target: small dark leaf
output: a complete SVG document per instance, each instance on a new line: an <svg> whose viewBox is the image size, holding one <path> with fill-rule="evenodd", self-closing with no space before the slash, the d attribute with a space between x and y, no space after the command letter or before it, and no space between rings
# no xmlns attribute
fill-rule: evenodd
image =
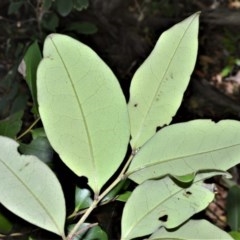
<svg viewBox="0 0 240 240"><path fill-rule="evenodd" d="M54 13L53 12L49 13L45 13L42 19L42 20L41 24L44 29L52 32L56 32L56 28L57 28L59 24L59 20L58 16Z"/></svg>
<svg viewBox="0 0 240 240"><path fill-rule="evenodd" d="M88 35L95 34L98 30L95 24L93 24L89 22L75 22L71 24L70 24L67 29L67 31L72 31L82 34Z"/></svg>
<svg viewBox="0 0 240 240"><path fill-rule="evenodd" d="M1 213L0 214L0 233L7 234L10 232L13 226L11 222Z"/></svg>
<svg viewBox="0 0 240 240"><path fill-rule="evenodd" d="M44 0L43 3L43 9L45 10L49 10L52 5L52 0Z"/></svg>
<svg viewBox="0 0 240 240"><path fill-rule="evenodd" d="M56 0L56 7L59 14L64 17L68 15L72 10L73 6L73 1L71 0Z"/></svg>
<svg viewBox="0 0 240 240"><path fill-rule="evenodd" d="M19 148L20 152L26 155L32 155L36 156L41 160L47 164L48 164L51 162L53 155L53 150L47 138L45 137L37 137L37 138L32 140L30 144L25 144L21 143Z"/></svg>
<svg viewBox="0 0 240 240"><path fill-rule="evenodd" d="M7 73L4 77L1 77L0 84L1 93L0 108L0 119L4 119L13 114L24 109L25 109L26 104L28 96L21 86L20 85L19 81L16 81L17 69L17 64L15 64Z"/></svg>
<svg viewBox="0 0 240 240"><path fill-rule="evenodd" d="M21 7L23 6L25 1L23 0L18 0L20 1L12 2L11 2L8 8L8 15L14 14L18 12Z"/></svg>
<svg viewBox="0 0 240 240"><path fill-rule="evenodd" d="M36 40L35 42L30 45L26 52L23 60L19 67L19 71L21 68L21 72L25 78L29 88L32 95L34 106L34 113L37 113L37 98L36 79L36 74L37 68L42 58L41 52L38 44ZM25 69L25 73L24 71Z"/></svg>
<svg viewBox="0 0 240 240"><path fill-rule="evenodd" d="M227 216L227 221L229 225L233 231L239 231L240 229L240 191L240 187L236 185L229 189L226 206Z"/></svg>
<svg viewBox="0 0 240 240"><path fill-rule="evenodd" d="M15 138L17 134L20 130L22 125L22 121L21 119L23 115L23 111L20 111L13 114L5 119L0 121L0 135L5 136L12 138Z"/></svg>

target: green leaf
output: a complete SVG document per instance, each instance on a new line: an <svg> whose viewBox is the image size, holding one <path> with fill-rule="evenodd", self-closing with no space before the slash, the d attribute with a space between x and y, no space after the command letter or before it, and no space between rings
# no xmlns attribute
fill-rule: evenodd
<svg viewBox="0 0 240 240"><path fill-rule="evenodd" d="M73 6L73 1L71 0L55 0L57 10L60 15L64 17L68 15L72 10Z"/></svg>
<svg viewBox="0 0 240 240"><path fill-rule="evenodd" d="M37 157L47 164L48 164L51 162L53 155L53 150L47 138L45 137L37 137L37 138L32 140L31 143L27 144L21 143L19 149L21 153L28 155L33 155Z"/></svg>
<svg viewBox="0 0 240 240"><path fill-rule="evenodd" d="M210 120L194 120L188 122L171 125L164 128L157 133L138 151L131 164L128 171L129 178L138 183L140 183L148 179L157 178L170 174L176 176L183 176L189 174L195 173L202 170L213 170L225 171L234 166L240 162L240 121L226 120L215 123Z"/></svg>
<svg viewBox="0 0 240 240"><path fill-rule="evenodd" d="M6 136L11 138L15 138L17 134L20 130L22 125L22 121L21 119L23 115L23 111L19 111L11 115L5 119L1 120L0 121L0 135Z"/></svg>
<svg viewBox="0 0 240 240"><path fill-rule="evenodd" d="M39 138L40 137L46 137L46 132L45 134L44 128L35 128L31 130L32 138L35 139Z"/></svg>
<svg viewBox="0 0 240 240"><path fill-rule="evenodd" d="M125 155L127 149L129 138L129 122L127 108L125 99L118 82L115 76L106 64L99 58L95 52L85 45L67 36L58 34L52 34L47 37L44 46L44 59L40 64L37 72L38 78L38 99L40 115L48 138L52 146L69 168L79 176L84 176L88 177L89 185L97 195L101 188L117 169L121 163Z"/></svg>
<svg viewBox="0 0 240 240"><path fill-rule="evenodd" d="M89 0L74 0L74 7L76 10L81 11L88 8L89 4Z"/></svg>
<svg viewBox="0 0 240 240"><path fill-rule="evenodd" d="M209 174L198 174L195 179L193 184L188 188L184 188L177 186L168 176L160 180L147 180L136 188L132 193L124 207L122 218L122 239L126 240L151 234L160 227L173 228L177 227L196 213L206 208L214 198L214 193L208 189L203 184L203 179L208 178L215 173L211 173Z"/></svg>
<svg viewBox="0 0 240 240"><path fill-rule="evenodd" d="M193 181L196 174L195 173L191 173L183 176L172 176L178 181L184 183L191 183Z"/></svg>
<svg viewBox="0 0 240 240"><path fill-rule="evenodd" d="M164 228L161 228L154 233L149 239L154 240L160 240L173 239L177 240L196 239L211 240L215 239L220 240L232 240L231 236L227 233L209 222L205 220L190 220L178 229L174 231L169 231Z"/></svg>
<svg viewBox="0 0 240 240"><path fill-rule="evenodd" d="M240 191L240 187L236 185L230 188L228 193L226 205L227 218L227 222L233 231L239 231L240 229Z"/></svg>
<svg viewBox="0 0 240 240"><path fill-rule="evenodd" d="M18 143L6 137L0 136L0 143L0 201L2 205L20 217L33 224L62 236L64 236L65 208L65 203L63 193L60 185L56 177L53 173L47 166L34 156L29 156L19 155L18 150L17 152Z"/></svg>
<svg viewBox="0 0 240 240"><path fill-rule="evenodd" d="M24 4L26 2L23 0L19 0L17 1L11 1L8 8L8 15L15 14L17 13Z"/></svg>
<svg viewBox="0 0 240 240"><path fill-rule="evenodd" d="M91 197L91 192L87 189L83 189L76 187L75 194L75 208L74 212L76 212L82 209L88 208L92 203L93 201Z"/></svg>
<svg viewBox="0 0 240 240"><path fill-rule="evenodd" d="M108 240L107 234L102 230L100 226L93 226L92 228L91 224L87 223L83 223L79 228L77 232L79 234L77 234L70 240ZM69 226L68 227L68 231L70 232L75 225L71 225Z"/></svg>
<svg viewBox="0 0 240 240"><path fill-rule="evenodd" d="M57 27L58 27L59 23L59 19L57 15L53 12L46 12L43 16L41 23L43 29L47 30L48 31L55 32Z"/></svg>
<svg viewBox="0 0 240 240"><path fill-rule="evenodd" d="M230 234L230 235L233 239L237 240L240 240L240 232L232 231L228 233Z"/></svg>
<svg viewBox="0 0 240 240"><path fill-rule="evenodd" d="M23 62L20 64L25 64L26 68L26 70L25 77L32 96L34 105L33 109L37 114L37 97L36 80L36 76L37 68L42 58L42 57L39 46L37 41L33 41L35 42L31 44L27 50L24 56Z"/></svg>
<svg viewBox="0 0 240 240"><path fill-rule="evenodd" d="M7 216L4 216L0 211L0 233L4 234L8 234L12 229L13 226L11 222L5 217Z"/></svg>
<svg viewBox="0 0 240 240"><path fill-rule="evenodd" d="M51 8L52 4L52 0L43 0L43 7L42 5L43 9L43 10L47 11L48 10Z"/></svg>
<svg viewBox="0 0 240 240"><path fill-rule="evenodd" d="M98 30L98 29L95 24L88 22L73 22L75 23L70 23L67 27L67 31L74 31L78 33L88 35L95 34Z"/></svg>
<svg viewBox="0 0 240 240"><path fill-rule="evenodd" d="M150 55L135 73L132 80L130 90L130 100L128 105L131 127L131 145L133 149L136 149L143 145L146 141L154 135L157 127L161 127L171 122L172 118L176 113L181 103L184 92L189 82L190 76L194 68L197 55L198 43L198 35L199 13L197 13L177 24L162 34L155 47Z"/></svg>
<svg viewBox="0 0 240 240"><path fill-rule="evenodd" d="M123 202L127 202L127 201L132 193L131 191L127 191L123 193L118 196L116 200Z"/></svg>
<svg viewBox="0 0 240 240"><path fill-rule="evenodd" d="M102 230L100 226L94 226L94 227L90 229L87 233L82 239L83 240L108 240L108 237L106 233Z"/></svg>
<svg viewBox="0 0 240 240"><path fill-rule="evenodd" d="M130 180L129 179L125 179L121 181L105 196L101 202L111 201L112 200L117 197L120 192L125 192L125 191L128 187L130 183Z"/></svg>

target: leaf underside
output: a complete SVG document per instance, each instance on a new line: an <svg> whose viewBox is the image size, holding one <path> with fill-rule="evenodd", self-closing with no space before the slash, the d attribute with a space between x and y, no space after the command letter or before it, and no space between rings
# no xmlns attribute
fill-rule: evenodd
<svg viewBox="0 0 240 240"><path fill-rule="evenodd" d="M132 80L130 90L130 99L128 105L131 127L131 145L134 150L140 147L150 138L155 134L157 127L161 127L171 122L172 118L176 113L180 105L185 91L190 79L190 76L194 68L197 56L198 42L199 13L196 13L166 31L161 35L152 52L150 55L135 73Z"/></svg>
<svg viewBox="0 0 240 240"><path fill-rule="evenodd" d="M216 170L225 171L234 166L240 162L240 122L233 120L225 120L215 123L210 120L195 120L187 122L171 125L164 128L157 133L140 149L134 158L128 170L129 178L138 183L141 183L148 179L158 178L169 174L175 176L182 176L201 171L210 170Z"/></svg>
<svg viewBox="0 0 240 240"><path fill-rule="evenodd" d="M50 169L44 163L34 156L19 155L18 150L17 152L18 143L11 139L0 136L0 203L8 209L20 217L33 224L62 236L64 236L65 212L65 202L61 186L56 177Z"/></svg>
<svg viewBox="0 0 240 240"><path fill-rule="evenodd" d="M38 69L37 78L39 112L48 138L52 146L67 166L79 176L88 176L89 184L95 193L99 193L101 188L116 170L124 158L127 149L129 138L129 122L126 102L117 79L107 65L97 56L95 52L85 45L67 36L58 34L50 34L45 41L43 54L44 58Z"/></svg>
<svg viewBox="0 0 240 240"><path fill-rule="evenodd" d="M126 240L151 234L161 227L165 227L169 229L177 227L188 219L194 214L206 208L214 198L214 193L203 184L204 179L220 174L217 172L210 173L198 174L191 186L187 188L183 188L175 184L173 180L168 177L158 180L147 180L136 188L132 193L124 207L122 219L122 239Z"/></svg>

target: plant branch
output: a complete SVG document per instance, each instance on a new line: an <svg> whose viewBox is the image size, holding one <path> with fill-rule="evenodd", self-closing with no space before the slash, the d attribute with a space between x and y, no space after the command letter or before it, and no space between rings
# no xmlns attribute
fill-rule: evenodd
<svg viewBox="0 0 240 240"><path fill-rule="evenodd" d="M67 237L68 240L71 240L74 236L78 230L79 228L84 222L90 214L99 203L114 187L124 178L124 174L130 164L132 160L135 155L133 152L131 155L124 166L122 170L118 176L106 190L102 193L95 199L94 200L90 207L89 207L81 218L70 232L68 236Z"/></svg>
<svg viewBox="0 0 240 240"><path fill-rule="evenodd" d="M97 205L99 201L97 200L99 199L97 199L93 201L91 205L84 214L74 227L70 232L68 236L67 237L68 240L71 240L79 229L79 228L84 222L93 210Z"/></svg>
<svg viewBox="0 0 240 240"><path fill-rule="evenodd" d="M25 131L16 138L16 140L18 140L22 138L24 136L30 131L31 131L31 130L37 123L40 119L41 118L37 118Z"/></svg>

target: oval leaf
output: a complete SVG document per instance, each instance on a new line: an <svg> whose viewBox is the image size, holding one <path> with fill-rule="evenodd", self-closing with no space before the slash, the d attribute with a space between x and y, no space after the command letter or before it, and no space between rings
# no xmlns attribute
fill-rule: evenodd
<svg viewBox="0 0 240 240"><path fill-rule="evenodd" d="M174 231L168 231L164 228L161 228L152 235L149 239L154 240L179 239L177 240L194 239L202 239L207 240L207 239L211 240L215 239L222 240L232 240L233 238L227 233L209 222L205 220L190 220L178 229Z"/></svg>
<svg viewBox="0 0 240 240"><path fill-rule="evenodd" d="M56 0L56 7L59 14L64 17L68 15L72 10L73 6L73 1L71 0Z"/></svg>
<svg viewBox="0 0 240 240"><path fill-rule="evenodd" d="M181 103L184 92L187 86L196 61L198 44L198 25L199 13L197 13L177 24L161 35L155 47L150 55L137 71L133 77L130 89L130 100L128 106L131 125L131 134L132 138L131 143L132 148L136 149L141 146L151 137L155 134L157 128L170 123Z"/></svg>
<svg viewBox="0 0 240 240"><path fill-rule="evenodd" d="M118 168L125 155L127 149L129 138L129 122L126 102L117 79L107 65L97 56L95 52L85 45L67 36L58 34L52 34L47 37L44 46L44 58L38 69L38 99L40 115L47 135L51 144L55 150L68 167L79 176L87 176L89 180L89 184L97 194L103 185Z"/></svg>
<svg viewBox="0 0 240 240"><path fill-rule="evenodd" d="M39 46L37 41L36 41L30 45L25 54L21 64L24 65L25 63L26 71L25 73L23 71L23 76L25 75L25 78L31 93L34 105L33 109L36 114L37 112L37 98L36 79L36 73L38 65L40 62L42 58Z"/></svg>
<svg viewBox="0 0 240 240"><path fill-rule="evenodd" d="M134 158L128 170L129 178L138 183L144 182L146 179L157 178L169 174L179 176L195 173L201 170L216 170L225 171L234 166L240 162L240 121L228 120L222 121L215 123L210 120L195 120L184 123L175 124L164 128L157 133L140 149Z"/></svg>
<svg viewBox="0 0 240 240"><path fill-rule="evenodd" d="M56 177L50 169L35 156L29 156L19 155L18 150L17 152L18 143L6 137L0 136L0 143L0 203L4 205L8 209L20 217L33 224L62 236L64 236L65 210L65 201L61 187Z"/></svg>
<svg viewBox="0 0 240 240"><path fill-rule="evenodd" d="M159 228L163 226L167 228L175 228L188 219L194 214L204 209L214 198L214 194L202 185L202 182L198 178L191 187L184 189L175 184L168 176L160 180L147 180L133 191L126 204L123 211L122 222L122 239L126 240L150 234L154 232Z"/></svg>

